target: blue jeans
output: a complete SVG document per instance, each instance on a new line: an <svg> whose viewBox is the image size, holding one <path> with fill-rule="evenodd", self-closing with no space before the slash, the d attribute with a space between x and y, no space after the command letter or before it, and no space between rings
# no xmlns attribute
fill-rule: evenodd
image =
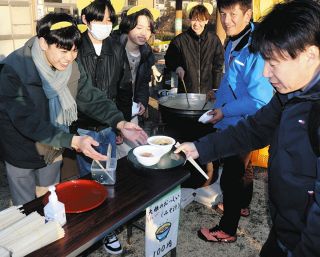
<svg viewBox="0 0 320 257"><path fill-rule="evenodd" d="M112 150L111 157L116 157L116 135L112 130L111 128L107 128L98 132L82 129L78 129L78 132L80 136L86 135L90 136L98 142L99 142L99 146L95 147L95 150L102 154L106 155L108 146L108 144L112 144ZM81 153L77 153L77 162L78 164L80 177L84 176L90 173L91 171L91 167L92 159L86 156Z"/></svg>

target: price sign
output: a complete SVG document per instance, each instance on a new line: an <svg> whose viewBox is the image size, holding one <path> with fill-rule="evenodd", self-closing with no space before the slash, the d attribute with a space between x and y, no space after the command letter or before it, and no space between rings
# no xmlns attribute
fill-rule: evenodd
<svg viewBox="0 0 320 257"><path fill-rule="evenodd" d="M145 257L162 257L172 249L176 247L177 243L178 230L180 213L180 208L181 190L179 186L146 209L146 222L145 245Z"/></svg>

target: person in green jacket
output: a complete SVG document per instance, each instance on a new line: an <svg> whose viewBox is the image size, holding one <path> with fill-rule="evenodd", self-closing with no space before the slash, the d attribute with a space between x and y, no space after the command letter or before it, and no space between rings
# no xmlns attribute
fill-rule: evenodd
<svg viewBox="0 0 320 257"><path fill-rule="evenodd" d="M35 186L47 186L59 182L60 176L61 154L64 148L72 148L95 160L106 160L108 157L95 151L94 147L98 146L98 142L91 137L74 135L69 132L69 127L73 121L77 120L77 112L81 111L93 119L119 130L124 137L136 143L145 143L147 135L138 125L124 121L123 115L112 101L107 99L99 89L93 87L90 79L84 71L83 67L74 61L77 55L77 50L81 42L81 35L73 18L67 14L50 13L41 19L37 25L37 36L32 38L21 48L13 52L3 61L4 65L0 75L0 129L2 133L0 140L2 152L2 157L5 162L10 189L14 206L23 204L35 198Z"/></svg>

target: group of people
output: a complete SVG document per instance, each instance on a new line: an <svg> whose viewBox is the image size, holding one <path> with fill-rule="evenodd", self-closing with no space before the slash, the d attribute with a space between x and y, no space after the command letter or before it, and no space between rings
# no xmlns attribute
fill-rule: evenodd
<svg viewBox="0 0 320 257"><path fill-rule="evenodd" d="M20 205L30 201L36 197L36 186L45 187L60 182L60 170L64 148L76 150L80 176L84 176L89 173L92 160L106 160L107 145L112 144L112 157L116 156L116 147L124 156L129 150L129 146L123 147L125 141L133 145L146 143L147 135L132 117L132 103L136 103L139 109L137 115L141 115L146 111L149 95L149 86L154 58L150 47L147 42L154 31L154 22L151 12L147 9L142 9L128 15L123 15L118 32L110 36L116 17L114 9L109 1L97 0L92 2L81 11L82 22L87 25L87 31L81 33L74 18L64 13L50 13L37 22L36 35L26 42L24 46L10 54L2 63L0 81L0 126L3 133L0 140L1 156L4 160L13 204ZM114 232L104 238L104 245L107 251L114 254L123 252Z"/></svg>
<svg viewBox="0 0 320 257"><path fill-rule="evenodd" d="M179 35L171 41L165 57L167 67L178 74L179 79L186 81L187 91L191 93L200 93L211 94L213 89L219 88L214 96L215 100L213 110L209 113L213 117L208 121L213 124L213 131L220 132L230 126L236 125L240 120L244 120L270 101L273 94L273 87L263 75L264 61L260 54L250 52L249 48L255 26L251 21L252 17L252 0L217 0L217 7L220 14L222 26L228 38L224 50L220 41L213 31L208 30L209 12L202 4L195 7L189 12L190 27L187 31ZM236 232L240 216L248 217L250 213L249 206L252 198L253 186L253 171L250 160L251 151L245 151L238 154L220 158L212 164L208 162L206 166L208 174L212 168L217 177L219 167L223 162L223 168L220 183L223 194L223 203L218 204L215 208L222 216L219 224L210 230L216 241L231 242L236 241ZM199 237L207 241L206 231L200 230ZM179 85L178 92L184 92L183 86ZM222 77L223 66L225 71Z"/></svg>
<svg viewBox="0 0 320 257"><path fill-rule="evenodd" d="M253 172L250 161L251 151L270 145L268 170L270 207L273 224L269 236L260 253L262 257L286 256L291 257L311 257L320 256L320 173L319 120L320 42L320 5L314 0L292 0L277 4L257 26L252 21L252 0L217 0L217 6L227 38L224 48L218 37L207 26L210 15L203 5L194 6L189 14L190 28L172 40L167 51L165 58L167 68L177 73L180 79L178 91L182 93L184 81L189 93L204 93L216 100L210 112L213 133L195 141L181 144L175 152L183 151L189 156L204 164L215 163L214 167L223 166L220 182L224 201L215 208L222 214L220 223L210 228L201 228L197 235L205 241L230 243L237 240L236 232L240 217L250 215L250 205L253 187ZM34 199L36 186L48 186L60 181L61 154L65 148L75 149L81 177L89 173L92 160L106 160L107 144L112 144L112 157L119 153L118 157L125 156L132 145L146 143L147 134L138 125L136 117L132 117L132 104L139 106L138 115L142 115L147 108L152 67L156 61L147 42L154 31L154 21L150 10L145 8L129 14L123 13L118 31L111 32L116 20L114 8L108 0L95 0L81 11L81 20L88 30L81 34L74 19L66 14L51 13L39 20L37 26L37 35L29 40L23 47L13 52L2 62L0 78L0 146L7 173L13 204L20 205ZM103 245L108 252L116 254L123 252L115 233L105 236ZM213 95L211 90L217 88L217 93Z"/></svg>
<svg viewBox="0 0 320 257"><path fill-rule="evenodd" d="M217 1L217 4L221 17L223 27L230 38L226 48L225 74L216 97L216 108L210 113L214 115L211 121L217 125L221 122L233 119L237 115L247 116L224 128L216 131L191 143L187 142L180 145L175 152L184 151L187 155L204 163L222 158L226 160L237 157L239 165L243 157L251 151L270 145L269 151L268 174L269 203L272 221L272 227L267 240L261 249L260 256L265 257L313 257L320 256L320 172L319 168L320 138L319 128L320 58L320 4L315 0L293 0L275 5L254 30L252 36L246 34L253 29L247 28L233 35L232 30L238 27L239 21L251 13L250 8L243 8L242 3L252 1ZM224 168L228 177L223 183L224 199L224 214L219 225L208 228L202 228L197 232L201 238L210 242L232 242L236 241L235 223L241 212L240 196L235 193L231 196L237 199L229 209L235 211L233 222L224 223L229 216L227 202L231 200L229 185L233 185L233 190L239 193L240 177L247 165L243 161L242 172L236 166L231 170L231 164L227 162ZM276 91L268 103L254 97L255 101L246 101L235 109L233 116L229 116L233 102L227 102L232 98L237 100L243 92L241 88L242 80L247 92L260 94L262 87L258 91L251 86L259 80L263 83L262 74ZM254 109L245 114L241 113L242 108L249 108L253 104L261 108L254 113ZM251 37L248 51L242 43L246 37ZM264 90L268 90L269 85L265 83ZM241 198L246 195L240 192ZM242 179L240 184L245 185ZM219 100L226 97L224 101ZM239 87L234 87L238 83Z"/></svg>

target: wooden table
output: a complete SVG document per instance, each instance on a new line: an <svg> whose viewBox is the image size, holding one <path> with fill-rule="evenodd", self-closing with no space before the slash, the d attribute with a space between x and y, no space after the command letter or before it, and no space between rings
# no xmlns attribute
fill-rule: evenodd
<svg viewBox="0 0 320 257"><path fill-rule="evenodd" d="M139 171L134 171L125 157L118 161L117 174L117 181L115 186L106 186L106 191L114 190L114 196L110 194L104 203L95 209L87 212L76 214L67 214L67 224L63 227L65 231L65 237L28 255L29 256L76 256L100 240L106 235L135 217L153 203L169 192L188 178L190 174L183 166L170 171L163 175L153 175L147 176L139 174ZM29 213L36 210L43 215L43 208L42 199L38 198L28 203L23 206L26 212Z"/></svg>

